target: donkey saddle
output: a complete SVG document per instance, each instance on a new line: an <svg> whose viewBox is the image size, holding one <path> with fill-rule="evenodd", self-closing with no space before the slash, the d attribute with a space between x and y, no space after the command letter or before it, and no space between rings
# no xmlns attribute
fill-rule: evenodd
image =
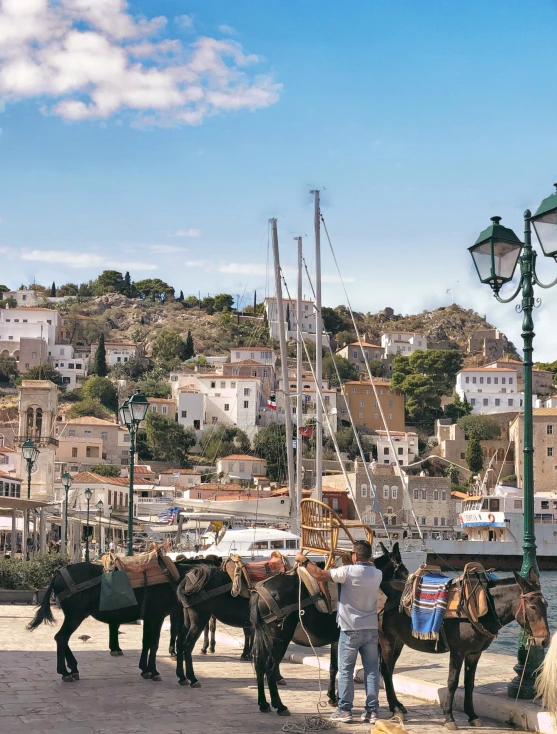
<svg viewBox="0 0 557 734"><path fill-rule="evenodd" d="M242 596L249 599L250 593L256 583L265 579L291 570L287 559L279 551L273 551L270 558L246 563L237 555L232 555L223 563L223 567L230 577L233 585L231 592L232 596Z"/></svg>

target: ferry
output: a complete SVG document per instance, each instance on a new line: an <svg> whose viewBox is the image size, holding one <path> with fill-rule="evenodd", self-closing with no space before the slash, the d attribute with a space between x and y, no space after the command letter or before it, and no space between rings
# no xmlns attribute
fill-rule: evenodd
<svg viewBox="0 0 557 734"><path fill-rule="evenodd" d="M484 492L463 500L459 521L459 527L455 529L455 539L428 539L427 544L427 562L460 571L468 561L480 561L487 568L498 570L520 570L522 564L523 522L524 495L521 488L498 484L491 494ZM541 492L534 495L534 515L538 565L541 570L557 570L557 492Z"/></svg>

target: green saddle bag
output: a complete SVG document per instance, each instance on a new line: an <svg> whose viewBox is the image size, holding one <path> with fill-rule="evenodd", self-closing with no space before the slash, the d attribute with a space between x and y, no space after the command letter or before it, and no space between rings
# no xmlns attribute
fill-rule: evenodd
<svg viewBox="0 0 557 734"><path fill-rule="evenodd" d="M138 605L137 601L129 579L125 571L116 570L103 573L101 580L101 594L99 606L99 611L110 611Z"/></svg>

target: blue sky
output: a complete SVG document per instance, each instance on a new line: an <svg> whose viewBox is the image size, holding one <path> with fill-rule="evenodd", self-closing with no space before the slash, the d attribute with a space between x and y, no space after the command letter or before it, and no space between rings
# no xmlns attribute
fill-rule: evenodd
<svg viewBox="0 0 557 734"><path fill-rule="evenodd" d="M263 295L266 289L267 219L277 216L283 262L289 274L295 262L294 235L306 235L307 262L313 263L311 187L322 187L324 213L355 309L373 312L388 305L405 314L449 303L451 287L458 303L486 315L520 345L520 319L511 306L498 305L473 273L467 248L495 213L521 236L523 209L536 207L557 179L556 95L552 81L557 63L557 2L505 0L455 2L451 0L278 2L157 0L61 0L56 9L45 0L0 0L0 97L5 101L0 118L0 281L16 288L21 282L81 282L97 275L105 266L129 270L135 280L156 275L187 293L227 292ZM557 359L551 320L557 309L557 289L543 293L537 320L536 356ZM332 306L345 301L329 252L323 251L324 303ZM553 261L540 267L547 280L557 267Z"/></svg>

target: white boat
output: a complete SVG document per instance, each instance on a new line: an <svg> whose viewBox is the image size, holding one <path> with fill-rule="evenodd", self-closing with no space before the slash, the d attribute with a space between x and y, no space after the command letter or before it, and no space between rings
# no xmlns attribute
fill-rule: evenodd
<svg viewBox="0 0 557 734"><path fill-rule="evenodd" d="M476 559L486 566L501 570L519 570L522 564L523 552L523 514L524 498L522 489L498 484L491 494L484 492L463 500L458 526L452 539L428 539L428 562L443 566L443 562L457 570L462 569L464 564ZM534 516L538 566L543 570L557 570L557 492L541 492L534 495Z"/></svg>

